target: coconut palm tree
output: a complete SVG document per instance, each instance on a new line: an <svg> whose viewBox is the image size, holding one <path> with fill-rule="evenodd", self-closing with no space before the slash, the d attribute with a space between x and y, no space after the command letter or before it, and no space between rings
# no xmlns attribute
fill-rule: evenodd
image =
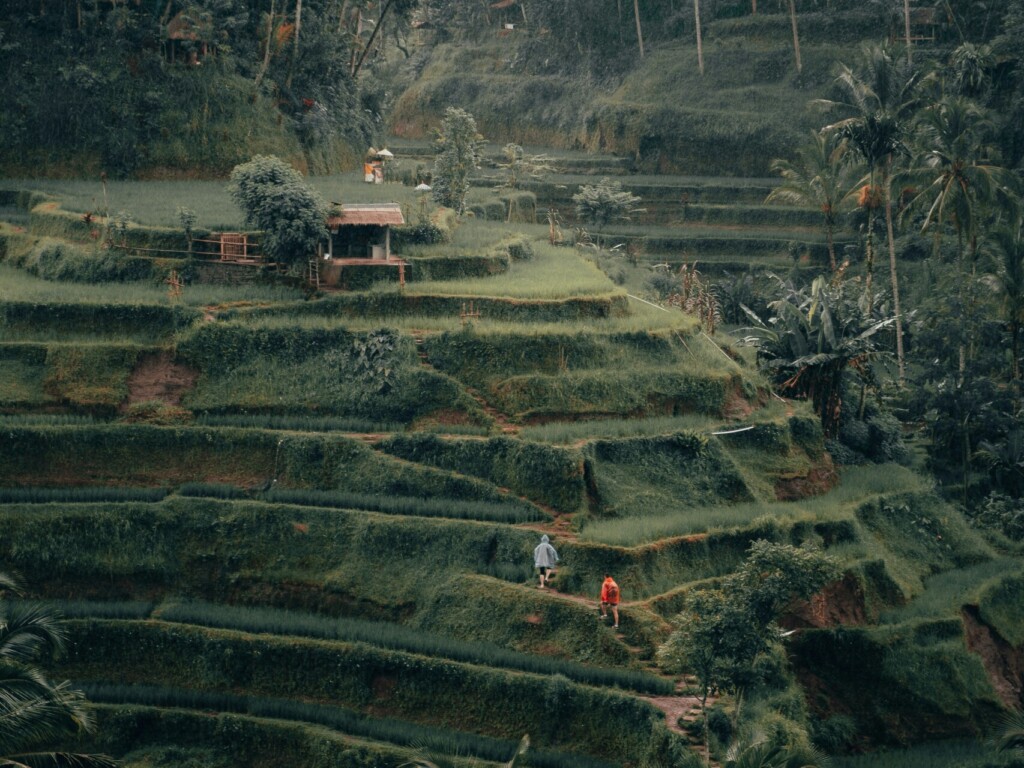
<svg viewBox="0 0 1024 768"><path fill-rule="evenodd" d="M841 202L845 199L851 186L849 146L839 132L811 132L811 141L798 150L796 162L778 159L773 162L772 169L782 175L783 183L769 194L765 201L818 207L823 213L830 267L834 273L837 268L834 241L834 234Z"/></svg>
<svg viewBox="0 0 1024 768"><path fill-rule="evenodd" d="M901 386L905 376L905 368L899 286L892 212L891 185L894 157L908 154L903 140L912 115L918 107L919 76L909 63L895 57L884 46L868 45L862 49L862 60L858 71L842 64L836 82L845 95L846 102L826 101L821 103L852 112L851 116L830 126L825 130L837 130L849 140L851 147L863 157L868 166L869 198L874 200L876 173L880 173L882 204L885 212L893 300L899 382ZM873 267L873 241L874 207L870 207L866 253L865 306L871 306L871 274Z"/></svg>
<svg viewBox="0 0 1024 768"><path fill-rule="evenodd" d="M951 226L956 235L958 268L960 272L958 283L963 306L968 308L964 331L970 335L976 262L981 232L988 208L996 202L1011 200L1016 181L1012 173L990 161L996 151L983 140L993 125L984 110L969 99L957 96L944 98L923 111L918 127L917 142L921 149L910 177L921 183L922 189L911 202L910 207L927 206L921 231L935 231L937 249L943 225ZM961 381L966 367L968 348L966 341L960 341L959 369Z"/></svg>
<svg viewBox="0 0 1024 768"><path fill-rule="evenodd" d="M65 634L54 614L40 607L24 603L11 604L0 599L0 765L15 768L69 767L84 768L110 768L118 763L105 755L90 755L44 750L43 745L59 742L74 734L92 729L92 721L84 694L71 688L68 682L53 684L36 665L45 658L52 658L64 651ZM18 581L8 574L0 573L0 598L8 592L19 593Z"/></svg>

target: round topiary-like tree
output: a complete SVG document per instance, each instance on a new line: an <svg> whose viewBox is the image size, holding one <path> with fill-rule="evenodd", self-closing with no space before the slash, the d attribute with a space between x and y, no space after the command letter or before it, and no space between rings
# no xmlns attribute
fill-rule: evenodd
<svg viewBox="0 0 1024 768"><path fill-rule="evenodd" d="M254 226L263 232L262 250L271 260L290 268L303 264L327 235L326 224L327 206L320 194L307 183L299 172L276 156L255 156L249 162L236 166L231 173L228 190L234 201L244 212L246 225Z"/></svg>

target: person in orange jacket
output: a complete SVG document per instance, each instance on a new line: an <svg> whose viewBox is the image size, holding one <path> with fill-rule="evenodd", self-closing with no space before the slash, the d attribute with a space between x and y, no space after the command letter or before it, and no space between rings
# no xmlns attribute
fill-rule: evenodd
<svg viewBox="0 0 1024 768"><path fill-rule="evenodd" d="M619 586L609 574L606 574L601 589L601 620L606 618L608 609L610 606L614 622L613 628L618 628L619 622L618 606L620 601L620 593Z"/></svg>

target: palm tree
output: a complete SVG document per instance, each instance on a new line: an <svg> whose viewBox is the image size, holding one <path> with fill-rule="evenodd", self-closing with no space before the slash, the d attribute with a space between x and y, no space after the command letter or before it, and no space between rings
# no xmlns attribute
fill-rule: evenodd
<svg viewBox="0 0 1024 768"><path fill-rule="evenodd" d="M1024 713L1018 710L1008 715L1003 722L1002 731L998 741L997 747L999 751L1007 751L1011 750L1024 751Z"/></svg>
<svg viewBox="0 0 1024 768"><path fill-rule="evenodd" d="M1020 335L1024 322L1024 217L1018 216L1015 224L998 228L992 233L987 251L990 258L990 271L983 282L1001 298L1001 309L1009 329L1011 356L1011 378L1016 381L1021 380L1020 349Z"/></svg>
<svg viewBox="0 0 1024 768"><path fill-rule="evenodd" d="M891 179L895 155L909 154L902 140L911 115L917 108L918 74L909 64L895 58L885 47L870 44L862 49L862 63L858 72L842 64L836 81L846 96L847 102L822 102L827 105L854 112L852 116L830 126L825 130L839 130L868 164L870 197L874 196L876 172L881 174L880 184L886 221L891 283L893 298L899 384L903 383L905 376L905 361L899 287L891 202ZM874 207L869 212L866 258L865 305L871 306L871 274L873 267L873 237Z"/></svg>
<svg viewBox="0 0 1024 768"><path fill-rule="evenodd" d="M72 735L93 728L84 694L71 688L68 682L53 684L36 665L45 657L54 658L63 651L66 638L63 629L52 613L37 606L22 603L10 604L0 600L0 765L16 768L40 768L44 766L90 768L111 768L118 764L108 756L49 751L38 751L41 745L61 741ZM0 573L0 599L9 591L19 593L18 581L8 574Z"/></svg>
<svg viewBox="0 0 1024 768"><path fill-rule="evenodd" d="M981 228L987 206L999 200L1008 200L1017 182L1011 172L990 162L995 150L986 144L983 138L992 125L983 109L970 100L960 96L944 98L924 111L918 130L918 144L922 149L911 177L924 182L923 188L911 202L911 206L927 205L922 231L935 230L937 249L942 225L952 225L957 241L957 262L960 273L959 290L968 299L960 304L968 308L964 331L969 335L973 323L971 310L976 264ZM961 381L966 367L968 344L961 340L959 354L959 371Z"/></svg>
<svg viewBox="0 0 1024 768"><path fill-rule="evenodd" d="M766 201L819 207L823 214L830 266L833 273L837 269L834 236L840 205L850 189L848 145L837 132L811 132L811 141L798 150L796 162L778 159L773 162L772 169L782 175L783 183L769 194Z"/></svg>
<svg viewBox="0 0 1024 768"><path fill-rule="evenodd" d="M699 70L702 77L704 74L704 65L702 39L702 33L700 11L700 4L699 0L693 0L694 7L695 25L697 50Z"/></svg>
<svg viewBox="0 0 1024 768"><path fill-rule="evenodd" d="M772 743L762 734L756 734L749 740L738 741L729 746L723 768L822 768L830 763L827 756L812 748L803 748L789 747Z"/></svg>

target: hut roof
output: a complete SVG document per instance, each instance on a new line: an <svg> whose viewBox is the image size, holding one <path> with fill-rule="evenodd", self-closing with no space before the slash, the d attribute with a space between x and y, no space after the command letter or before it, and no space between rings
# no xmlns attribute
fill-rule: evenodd
<svg viewBox="0 0 1024 768"><path fill-rule="evenodd" d="M333 228L341 226L362 225L376 225L381 226L406 224L400 206L396 203L381 203L377 204L343 204L339 214L329 216L327 220L328 227Z"/></svg>
<svg viewBox="0 0 1024 768"><path fill-rule="evenodd" d="M498 2L494 2L489 6L493 9L501 9L508 8L517 4L518 0L498 0Z"/></svg>
<svg viewBox="0 0 1024 768"><path fill-rule="evenodd" d="M209 40L212 36L212 25L206 20L197 20L187 16L184 12L180 12L168 22L166 29L167 40L190 40L194 41Z"/></svg>

